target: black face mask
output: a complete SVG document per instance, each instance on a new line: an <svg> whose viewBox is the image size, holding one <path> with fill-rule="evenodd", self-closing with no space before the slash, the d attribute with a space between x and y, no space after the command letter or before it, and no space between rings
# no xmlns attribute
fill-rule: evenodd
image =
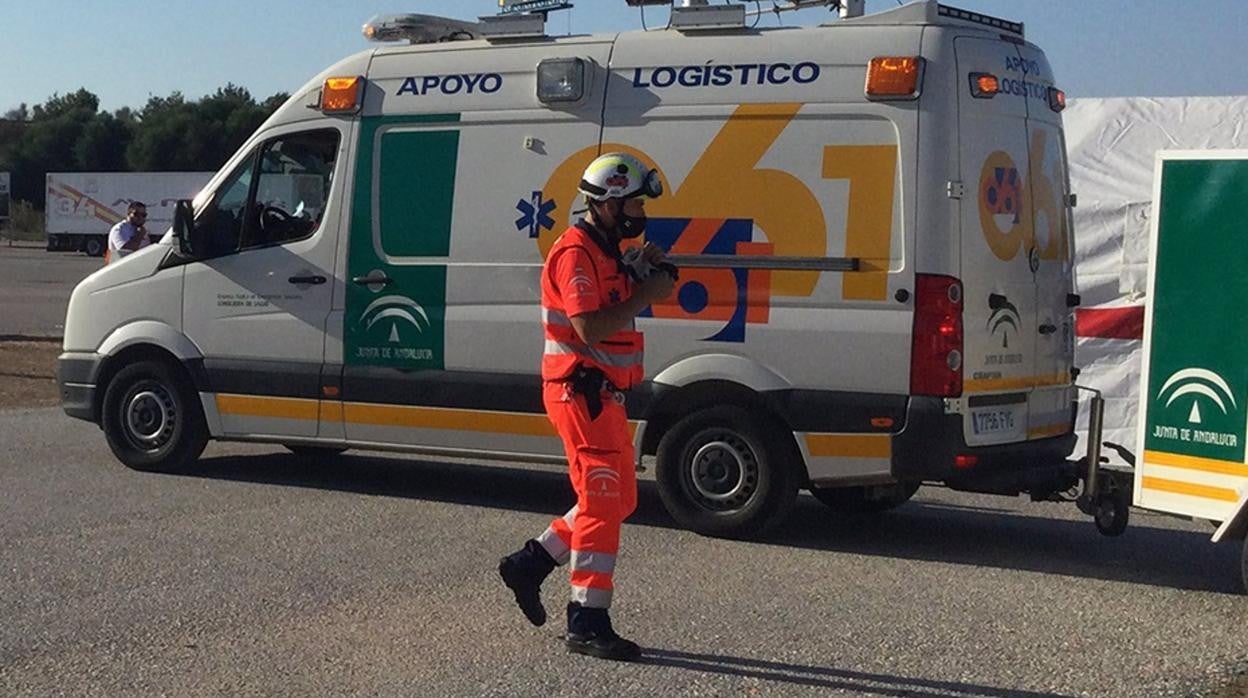
<svg viewBox="0 0 1248 698"><path fill-rule="evenodd" d="M646 216L635 217L627 215L622 213L617 217L618 221L617 228L623 239L634 239L644 234L648 220Z"/></svg>

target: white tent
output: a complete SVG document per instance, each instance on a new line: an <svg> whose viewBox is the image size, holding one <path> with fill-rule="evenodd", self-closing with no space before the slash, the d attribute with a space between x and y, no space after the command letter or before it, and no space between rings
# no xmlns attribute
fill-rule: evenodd
<svg viewBox="0 0 1248 698"><path fill-rule="evenodd" d="M1076 271L1083 306L1077 311L1075 364L1084 369L1077 382L1103 391L1107 399L1104 438L1134 450L1147 269L1155 152L1164 149L1219 149L1248 148L1248 97L1127 98L1098 98L1072 99L1064 115L1072 191L1078 196L1074 216ZM1077 429L1087 431L1087 410L1082 410Z"/></svg>

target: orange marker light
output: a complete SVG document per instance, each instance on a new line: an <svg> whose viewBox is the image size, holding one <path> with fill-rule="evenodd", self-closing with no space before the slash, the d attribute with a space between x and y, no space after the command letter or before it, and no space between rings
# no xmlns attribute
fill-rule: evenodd
<svg viewBox="0 0 1248 698"><path fill-rule="evenodd" d="M321 111L328 113L355 113L361 107L363 91L362 87L364 83L363 78L358 77L346 77L328 78L325 82L322 90Z"/></svg>
<svg viewBox="0 0 1248 698"><path fill-rule="evenodd" d="M920 57L876 57L871 60L868 68L865 93L869 98L882 99L912 99L918 96L921 88L924 60Z"/></svg>
<svg viewBox="0 0 1248 698"><path fill-rule="evenodd" d="M973 97L986 99L991 98L1000 92L1000 83L996 76L986 73L970 73L970 80L971 92Z"/></svg>

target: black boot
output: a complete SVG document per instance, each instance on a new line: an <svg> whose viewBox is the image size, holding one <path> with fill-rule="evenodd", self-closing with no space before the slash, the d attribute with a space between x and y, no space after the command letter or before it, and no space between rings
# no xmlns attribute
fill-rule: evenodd
<svg viewBox="0 0 1248 698"><path fill-rule="evenodd" d="M540 586L543 581L555 567L556 563L538 541L530 538L522 549L501 559L498 568L499 573L507 587L513 592L517 604L528 620L535 626L542 626L546 621L547 615L540 599Z"/></svg>
<svg viewBox="0 0 1248 698"><path fill-rule="evenodd" d="M565 644L570 652L605 659L621 661L638 661L642 656L641 648L636 644L617 635L612 627L607 609L586 607L574 602L567 605L568 630L565 640Z"/></svg>

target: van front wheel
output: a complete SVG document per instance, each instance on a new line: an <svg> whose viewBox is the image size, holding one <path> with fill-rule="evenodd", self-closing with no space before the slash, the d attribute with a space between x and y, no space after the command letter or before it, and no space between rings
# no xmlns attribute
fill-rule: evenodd
<svg viewBox="0 0 1248 698"><path fill-rule="evenodd" d="M122 368L109 383L104 396L101 419L106 439L114 455L127 466L135 470L169 472L185 469L196 461L206 445L209 435L198 396L185 379L168 363L157 361L141 361Z"/></svg>
<svg viewBox="0 0 1248 698"><path fill-rule="evenodd" d="M678 422L663 437L658 445L656 476L660 496L667 510L683 527L707 535L733 537L758 535L782 520L792 507L797 493L795 449L786 445L784 431L767 420L751 415L741 408L724 406L708 409L691 415Z"/></svg>

